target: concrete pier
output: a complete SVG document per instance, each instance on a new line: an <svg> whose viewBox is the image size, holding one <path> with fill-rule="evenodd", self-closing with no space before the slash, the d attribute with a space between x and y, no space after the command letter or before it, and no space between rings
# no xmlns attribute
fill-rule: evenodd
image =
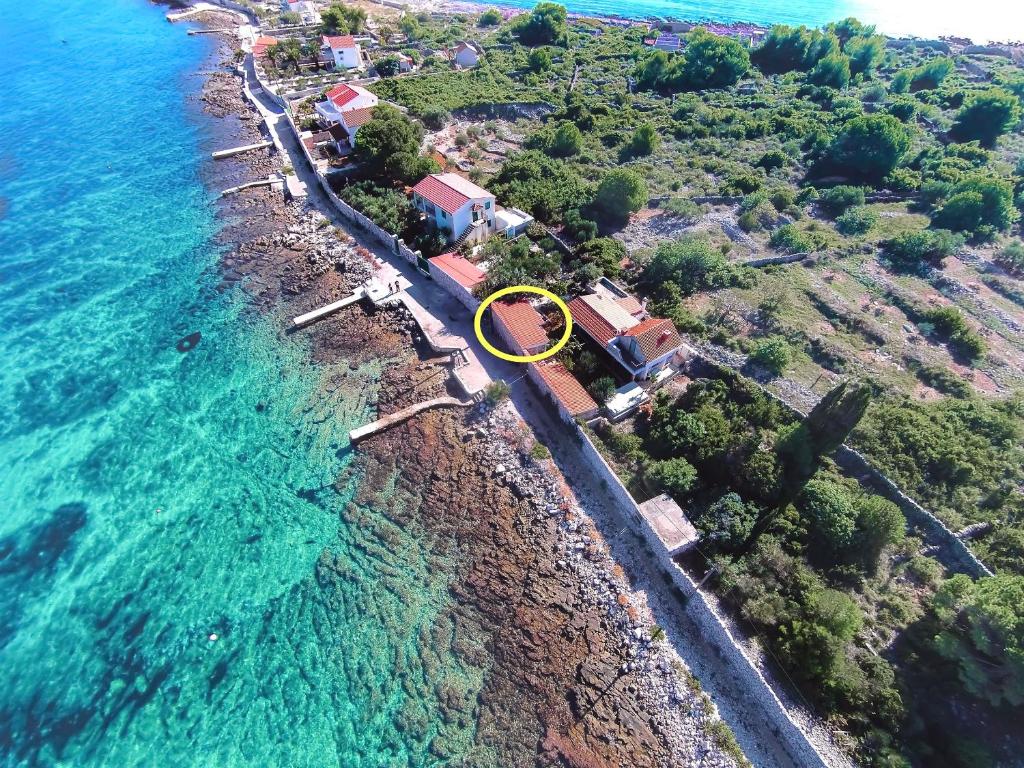
<svg viewBox="0 0 1024 768"><path fill-rule="evenodd" d="M345 307L352 305L366 296L366 291L363 287L359 287L354 293L349 296L320 308L303 314L298 316L293 319L293 328L299 328L340 310Z"/></svg>
<svg viewBox="0 0 1024 768"><path fill-rule="evenodd" d="M426 410L441 407L472 407L473 402L465 402L453 397L441 397L418 403L391 414L351 431L349 437L351 443L355 443L372 435L390 428L401 423Z"/></svg>
<svg viewBox="0 0 1024 768"><path fill-rule="evenodd" d="M222 159L246 152L273 146L273 142L269 140L261 142L222 150L214 151L211 155L213 159Z"/></svg>
<svg viewBox="0 0 1024 768"><path fill-rule="evenodd" d="M226 189L221 192L221 197L255 187L268 186L275 187L276 184L280 190L284 188L284 180L279 176L275 175L264 179L246 183L238 186Z"/></svg>

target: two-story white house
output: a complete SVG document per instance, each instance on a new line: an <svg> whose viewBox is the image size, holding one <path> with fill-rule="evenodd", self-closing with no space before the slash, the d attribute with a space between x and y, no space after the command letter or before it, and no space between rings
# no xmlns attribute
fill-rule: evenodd
<svg viewBox="0 0 1024 768"><path fill-rule="evenodd" d="M375 94L360 86L340 84L327 91L325 101L316 103L315 110L326 120L332 123L344 123L343 113L354 110L360 110L376 106L379 100Z"/></svg>
<svg viewBox="0 0 1024 768"><path fill-rule="evenodd" d="M414 186L412 192L412 200L415 207L422 212L433 225L444 234L449 242L459 245L465 242L482 242L496 231L495 217L496 207L495 196L472 182L454 173L430 174Z"/></svg>
<svg viewBox="0 0 1024 768"><path fill-rule="evenodd" d="M323 36L321 49L329 52L336 69L350 69L360 67L362 63L361 50L360 46L350 34L342 36Z"/></svg>
<svg viewBox="0 0 1024 768"><path fill-rule="evenodd" d="M479 47L472 43L464 41L459 41L456 45L449 50L450 57L453 62L463 68L471 68L477 65L483 52Z"/></svg>

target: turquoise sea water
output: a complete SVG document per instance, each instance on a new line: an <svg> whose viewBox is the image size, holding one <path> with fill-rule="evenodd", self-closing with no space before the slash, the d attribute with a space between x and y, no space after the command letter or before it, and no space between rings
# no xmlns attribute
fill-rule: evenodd
<svg viewBox="0 0 1024 768"><path fill-rule="evenodd" d="M730 22L741 21L768 25L776 23L819 26L850 16L875 25L885 34L930 37L945 35L968 37L976 42L1024 40L1024 4L1016 0L978 0L968 3L957 0L626 0L564 0L563 4L572 12L596 15L617 15L635 18L659 17ZM500 0L500 4L515 7L532 7L535 3L530 0Z"/></svg>
<svg viewBox="0 0 1024 768"><path fill-rule="evenodd" d="M0 387L0 765L131 766L344 766L425 765L432 741L440 735L456 755L473 735L466 723L444 722L435 688L472 697L484 673L433 640L448 621L447 573L417 536L392 524L382 510L350 506L359 478L331 487L352 459L344 435L369 416L377 371L312 367L300 337L280 337L273 320L250 311L240 290L220 292L214 196L201 181L212 173L208 154L228 141L197 103L201 69L213 66L213 41L164 22L165 9L136 0L45 0L5 5L0 24L3 107L0 116L0 321L5 339ZM197 330L203 337L194 351L180 353L175 341Z"/></svg>

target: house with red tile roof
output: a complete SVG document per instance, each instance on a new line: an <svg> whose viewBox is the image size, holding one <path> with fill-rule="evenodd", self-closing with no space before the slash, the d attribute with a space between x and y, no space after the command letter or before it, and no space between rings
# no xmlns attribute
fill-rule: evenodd
<svg viewBox="0 0 1024 768"><path fill-rule="evenodd" d="M495 331L511 354L520 355L536 355L549 347L549 340L544 327L545 319L528 301L521 300L512 302L495 301L490 306Z"/></svg>
<svg viewBox="0 0 1024 768"><path fill-rule="evenodd" d="M568 423L573 423L577 418L588 419L597 415L600 409L598 405L579 382L565 367L562 363L550 359L528 364L528 374L537 387L548 396L556 407L562 419Z"/></svg>
<svg viewBox="0 0 1024 768"><path fill-rule="evenodd" d="M362 66L361 48L352 35L342 35L340 36L323 36L321 49L330 54L329 58L334 64L336 69L350 69Z"/></svg>
<svg viewBox="0 0 1024 768"><path fill-rule="evenodd" d="M632 367L634 378L644 379L668 365L671 360L679 351L683 345L682 340L672 322L668 319L648 318L629 329L616 339L617 344L622 353L622 358L628 367Z"/></svg>
<svg viewBox="0 0 1024 768"><path fill-rule="evenodd" d="M343 113L353 110L360 110L376 106L379 100L375 94L360 86L344 84L339 84L326 92L324 101L316 103L315 109L324 119L332 123L343 123Z"/></svg>
<svg viewBox="0 0 1024 768"><path fill-rule="evenodd" d="M412 202L438 230L442 232L451 243L482 242L496 231L495 221L496 203L495 196L467 179L455 173L430 174L414 186L412 192Z"/></svg>
<svg viewBox="0 0 1024 768"><path fill-rule="evenodd" d="M265 58L267 54L267 49L279 42L278 39L270 36L260 36L255 42L252 47L252 53L254 58L257 59Z"/></svg>
<svg viewBox="0 0 1024 768"><path fill-rule="evenodd" d="M637 319L639 314L646 314L638 302L623 301L623 297L596 293L574 298L568 305L574 325L601 347L627 371L634 380L645 379L667 367L684 345L671 320L658 318ZM641 313L630 312L639 306Z"/></svg>
<svg viewBox="0 0 1024 768"><path fill-rule="evenodd" d="M474 292L475 288L486 280L486 273L461 255L455 252L450 252L428 259L428 268L430 276L449 293L456 297L459 301L471 311L475 312L480 303Z"/></svg>

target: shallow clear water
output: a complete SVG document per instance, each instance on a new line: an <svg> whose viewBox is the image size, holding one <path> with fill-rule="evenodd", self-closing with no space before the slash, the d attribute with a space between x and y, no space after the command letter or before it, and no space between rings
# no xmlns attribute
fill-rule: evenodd
<svg viewBox="0 0 1024 768"><path fill-rule="evenodd" d="M208 153L229 141L199 108L200 69L214 66L213 41L162 19L166 9L135 0L47 1L6 5L0 21L3 106L0 116L0 321L5 337L0 389L0 765L421 765L439 733L453 752L469 749L470 725L444 722L438 703L442 687L472 697L484 673L435 640L448 621L447 563L436 560L417 535L393 525L381 510L349 506L360 478L331 487L352 459L346 432L371 415L376 370L318 369L308 364L301 337L281 337L273 320L249 311L241 291L218 292L215 197L201 182L212 174ZM196 330L203 335L195 350L179 353L175 342ZM346 387L323 387L327 377L345 376Z"/></svg>

